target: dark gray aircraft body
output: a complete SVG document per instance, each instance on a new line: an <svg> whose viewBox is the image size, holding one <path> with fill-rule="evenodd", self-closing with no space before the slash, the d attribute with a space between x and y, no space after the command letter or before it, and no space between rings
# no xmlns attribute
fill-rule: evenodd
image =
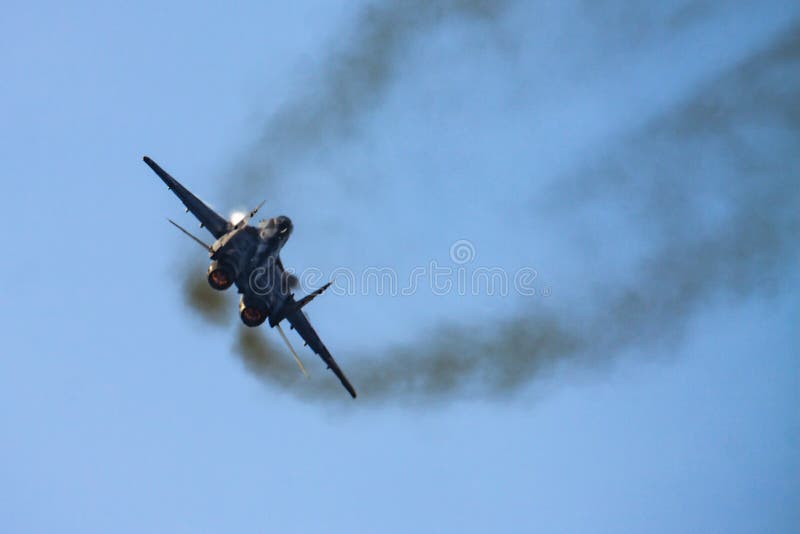
<svg viewBox="0 0 800 534"><path fill-rule="evenodd" d="M208 281L212 288L223 291L235 284L241 296L240 305L240 317L245 325L254 328L266 322L272 327L277 327L305 374L305 369L280 328L279 322L286 320L312 350L320 357L339 379L352 397L356 397L355 391L311 325L301 308L329 287L330 283L297 301L291 291L297 280L284 269L279 253L291 234L293 227L289 217L281 216L261 221L257 227L249 226L249 220L260 209L260 205L235 224L225 219L201 201L167 173L150 158L145 156L143 160L167 185L200 222L217 240L209 246L170 220L176 226L208 251L211 261L208 271Z"/></svg>

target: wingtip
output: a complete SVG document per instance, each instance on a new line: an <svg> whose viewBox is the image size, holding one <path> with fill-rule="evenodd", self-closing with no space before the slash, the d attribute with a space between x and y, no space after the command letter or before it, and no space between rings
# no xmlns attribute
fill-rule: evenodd
<svg viewBox="0 0 800 534"><path fill-rule="evenodd" d="M150 157L145 155L144 157L143 155L142 161L155 171L158 167L158 166Z"/></svg>

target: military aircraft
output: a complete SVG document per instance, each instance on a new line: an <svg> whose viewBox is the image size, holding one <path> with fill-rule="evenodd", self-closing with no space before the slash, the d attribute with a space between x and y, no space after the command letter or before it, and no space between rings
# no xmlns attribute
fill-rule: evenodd
<svg viewBox="0 0 800 534"><path fill-rule="evenodd" d="M248 327L256 327L266 322L272 327L276 327L303 373L307 375L303 365L280 326L280 322L285 319L290 325L335 374L352 397L356 399L356 392L312 327L302 308L331 285L331 282L297 301L291 291L298 280L285 270L279 254L292 232L293 226L291 220L284 215L261 221L257 227L250 226L249 222L264 202L236 222L228 221L201 201L146 155L143 160L177 196L185 206L200 222L200 227L206 228L217 240L209 246L173 221L169 221L206 250L211 260L207 275L208 282L213 289L223 291L235 284L242 295L239 308L241 321Z"/></svg>

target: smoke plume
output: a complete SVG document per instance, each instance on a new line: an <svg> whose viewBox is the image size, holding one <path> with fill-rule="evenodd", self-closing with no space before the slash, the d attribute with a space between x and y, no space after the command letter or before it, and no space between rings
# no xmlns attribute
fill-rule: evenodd
<svg viewBox="0 0 800 534"><path fill-rule="evenodd" d="M391 85L397 66L416 37L446 22L472 23L486 27L495 22L506 6L506 0L410 0L402 2L385 2L369 5L361 12L355 25L356 31L346 46L337 49L322 62L318 76L310 81L314 90L301 93L278 109L265 124L253 145L249 147L234 167L232 175L236 177L230 185L241 188L234 193L241 193L254 184L262 187L279 173L285 173L305 157L336 139L352 135L358 130L359 119L377 107Z"/></svg>
<svg viewBox="0 0 800 534"><path fill-rule="evenodd" d="M183 270L183 291L187 305L198 312L204 320L216 325L223 326L229 324L231 317L231 310L228 304L228 300L225 295L217 291L212 290L204 276L199 276L205 266L193 264Z"/></svg>
<svg viewBox="0 0 800 534"><path fill-rule="evenodd" d="M546 192L550 205L569 213L624 198L628 223L640 229L648 244L647 255L621 283L595 283L585 288L592 304L574 309L542 306L538 303L509 320L480 325L442 325L403 346L387 348L380 354L358 355L338 350L339 362L360 393L359 402L422 402L511 395L559 365L605 366L620 352L633 347L644 349L680 339L683 328L704 306L777 288L790 268L797 266L796 238L800 229L800 165L794 152L800 144L800 25L795 25L790 33L697 90L684 101L622 137L600 155L573 172L560 176ZM484 22L494 21L503 8L498 2L446 2L438 4L420 1L376 6L366 11L352 44L327 63L319 93L286 105L267 124L255 150L246 158L247 180L269 180L275 166L285 167L308 150L353 131L360 116L376 106L391 83L394 65L409 40L451 16L467 17ZM333 376L305 381L281 348L269 343L261 331L238 326L234 350L249 371L268 384L304 399L347 400ZM187 286L190 305L213 319L219 301L207 298L212 291L204 286Z"/></svg>

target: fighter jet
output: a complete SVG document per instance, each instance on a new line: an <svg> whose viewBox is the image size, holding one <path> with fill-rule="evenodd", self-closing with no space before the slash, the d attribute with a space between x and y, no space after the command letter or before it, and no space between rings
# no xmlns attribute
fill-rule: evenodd
<svg viewBox="0 0 800 534"><path fill-rule="evenodd" d="M241 320L247 327L257 327L266 322L272 327L276 327L302 372L306 374L305 368L280 327L281 321L286 320L289 324L334 373L352 397L356 399L356 392L312 327L302 308L328 288L331 282L297 301L291 291L298 280L284 269L280 256L281 250L291 235L293 228L291 220L284 215L261 221L256 228L248 223L257 212L263 203L235 222L228 221L201 201L146 155L143 160L177 196L185 206L200 222L200 226L206 228L216 240L211 246L170 220L173 224L207 251L211 261L207 274L207 281L213 289L223 291L235 284L241 296L239 310Z"/></svg>

